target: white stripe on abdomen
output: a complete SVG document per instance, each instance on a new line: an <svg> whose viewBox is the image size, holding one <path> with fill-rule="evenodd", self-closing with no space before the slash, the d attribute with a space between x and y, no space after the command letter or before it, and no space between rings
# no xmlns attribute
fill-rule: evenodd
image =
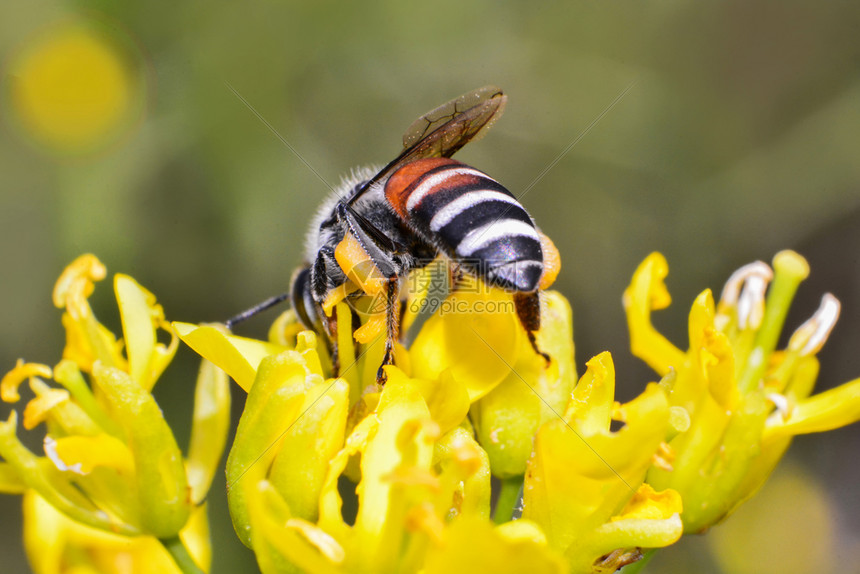
<svg viewBox="0 0 860 574"><path fill-rule="evenodd" d="M503 219L488 223L469 232L458 245L455 251L461 257L468 257L480 249L501 238L515 236L521 236L530 237L539 243L540 239L534 227L528 223L514 219Z"/></svg>
<svg viewBox="0 0 860 574"><path fill-rule="evenodd" d="M413 189L408 198L406 204L406 210L412 212L426 195L449 179L459 176L471 176L488 179L492 180L479 171L472 168L455 166L430 175L426 177Z"/></svg>
<svg viewBox="0 0 860 574"><path fill-rule="evenodd" d="M443 227L449 223L457 216L469 209L481 203L492 201L499 201L515 205L519 205L516 199L505 193L493 190L474 190L468 192L452 201L440 209L432 218L430 222L430 228L433 232L437 232Z"/></svg>

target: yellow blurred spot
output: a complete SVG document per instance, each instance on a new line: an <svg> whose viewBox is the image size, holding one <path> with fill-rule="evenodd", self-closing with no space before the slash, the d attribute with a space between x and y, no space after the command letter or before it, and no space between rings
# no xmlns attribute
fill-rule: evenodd
<svg viewBox="0 0 860 574"><path fill-rule="evenodd" d="M117 137L123 129L130 125L138 108L137 81L127 64L126 57L114 44L92 29L79 23L71 23L56 27L31 39L23 48L12 63L11 103L24 129L36 140L58 151L67 152L90 151Z"/></svg>
<svg viewBox="0 0 860 574"><path fill-rule="evenodd" d="M713 528L708 537L713 554L724 571L734 574L804 574L812 572L837 572L834 562L834 517L827 498L820 485L791 465L787 465L778 471L760 493L741 508L726 523Z"/></svg>

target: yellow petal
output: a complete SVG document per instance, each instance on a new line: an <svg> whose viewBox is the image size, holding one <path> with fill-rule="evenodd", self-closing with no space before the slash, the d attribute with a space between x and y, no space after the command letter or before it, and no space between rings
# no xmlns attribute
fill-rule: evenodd
<svg viewBox="0 0 860 574"><path fill-rule="evenodd" d="M525 526L519 525L512 527L504 526L494 529L488 521L472 517L463 517L446 530L444 546L437 550L429 552L425 570L426 574L436 574L490 572L501 574L519 574L526 571L532 574L560 574L568 572L565 562L549 550L545 544L534 540L540 537Z"/></svg>
<svg viewBox="0 0 860 574"><path fill-rule="evenodd" d="M192 512L187 523L180 532L180 539L197 565L205 572L209 572L211 568L212 558L212 553L211 538L209 529L208 512L207 504L203 503L196 506Z"/></svg>
<svg viewBox="0 0 860 574"><path fill-rule="evenodd" d="M446 434L435 445L433 467L439 467L440 503L444 508L446 516L475 515L488 519L490 515L491 484L490 461L486 453L477 443L470 432L459 426Z"/></svg>
<svg viewBox="0 0 860 574"><path fill-rule="evenodd" d="M29 489L35 490L54 507L78 522L104 530L129 535L139 534L139 530L134 526L115 520L102 510L94 509L90 500L83 495L77 487L68 482L47 458L36 456L19 441L16 435L17 416L15 411L11 411L8 421L0 422L0 454Z"/></svg>
<svg viewBox="0 0 860 574"><path fill-rule="evenodd" d="M302 572L310 574L333 574L343 572L339 567L346 557L344 550L338 542L327 533L313 524L290 517L290 509L273 486L263 479L256 483L248 483L244 488L248 491L244 498L248 501L251 521L253 546L260 569L265 574L280 572Z"/></svg>
<svg viewBox="0 0 860 574"><path fill-rule="evenodd" d="M615 373L614 364L610 352L603 352L589 360L586 364L587 370L575 387L563 418L567 421L576 421L577 427L588 434L606 431L610 428L615 390Z"/></svg>
<svg viewBox="0 0 860 574"><path fill-rule="evenodd" d="M347 438L343 449L331 459L328 471L320 493L320 512L319 525L327 531L337 536L345 537L352 530L344 521L342 511L342 499L339 492L338 483L340 477L346 468L350 458L365 450L368 442L377 433L379 426L379 419L374 416L367 416L358 423Z"/></svg>
<svg viewBox="0 0 860 574"><path fill-rule="evenodd" d="M617 432L610 432L608 427L591 433L579 429L576 419L571 420L570 426L559 420L546 422L535 436L534 455L529 461L524 488L524 517L535 521L544 530L552 547L564 551L592 530L600 526L621 510L633 496L651 463L651 457L658 449L668 428L669 406L664 392L655 384L650 384L640 396L622 407L626 425Z"/></svg>
<svg viewBox="0 0 860 574"><path fill-rule="evenodd" d="M268 341L282 347L289 348L295 345L295 339L298 334L307 328L299 322L293 309L288 309L276 318L270 327L268 335Z"/></svg>
<svg viewBox="0 0 860 574"><path fill-rule="evenodd" d="M68 307L86 300L93 291L95 282L102 280L106 277L106 268L93 254L85 254L76 259L64 269L53 290L53 301L55 306L59 308Z"/></svg>
<svg viewBox="0 0 860 574"><path fill-rule="evenodd" d="M545 534L536 523L525 519L514 520L499 525L495 528L495 532L505 540L511 542L523 542L530 541L540 545L547 545L547 539Z"/></svg>
<svg viewBox="0 0 860 574"><path fill-rule="evenodd" d="M788 419L783 421L777 412L769 422L764 435L764 441L777 439L783 437L832 430L856 422L860 419L860 378L850 382L800 401L794 406Z"/></svg>
<svg viewBox="0 0 860 574"><path fill-rule="evenodd" d="M442 286L447 284L449 277L449 264L446 259L439 257L425 267L411 271L406 281L408 288L408 303L404 306L401 318L401 332L407 333L416 320L425 310L425 306L431 301L429 296L439 297L444 291Z"/></svg>
<svg viewBox="0 0 860 574"><path fill-rule="evenodd" d="M128 438L128 444L134 456L136 484L141 513L141 520L147 532L161 538L174 536L181 530L188 518L191 506L183 458L170 428L167 424L159 407L152 396L123 371L96 363L93 370L93 379L109 404L115 420L121 424Z"/></svg>
<svg viewBox="0 0 860 574"><path fill-rule="evenodd" d="M562 416L576 381L573 358L572 313L569 304L560 294L553 292L541 293L541 328L537 335L538 347L552 358L548 366L543 358L536 354L525 337L521 339L519 358L503 381L493 390L474 404L470 415L480 442L489 455L494 475L500 478L521 477L525 472L527 460L531 453L534 434L543 422Z"/></svg>
<svg viewBox="0 0 860 574"><path fill-rule="evenodd" d="M448 371L443 372L438 380L431 381L415 378L410 378L399 368L389 365L386 369L389 380L396 379L399 384L409 384L414 386L424 398L433 419L440 427L440 434L444 434L460 424L469 412L469 398L468 393L464 385L454 379Z"/></svg>
<svg viewBox="0 0 860 574"><path fill-rule="evenodd" d="M230 335L213 326L200 326L174 321L173 325L180 339L204 358L209 360L228 373L245 391L249 391L256 375L257 367L263 358L285 350L277 345L262 341Z"/></svg>
<svg viewBox="0 0 860 574"><path fill-rule="evenodd" d="M130 478L134 470L134 460L131 452L125 443L114 437L104 434L93 436L71 436L52 439L46 438L45 447L48 454L56 457L55 462L62 471L68 469L80 474L89 474L97 467L105 467L114 469L120 474Z"/></svg>
<svg viewBox="0 0 860 574"><path fill-rule="evenodd" d="M657 493L649 484L642 484L637 491L636 495L630 500L621 515L613 518L614 521L625 519L663 519L679 513L683 510L682 499L676 491L669 489ZM642 544L641 546L651 547L650 545Z"/></svg>
<svg viewBox="0 0 860 574"><path fill-rule="evenodd" d="M138 574L180 574L179 568L158 540L150 536L124 536L86 526L67 517L32 490L25 493L23 506L24 522L24 543L32 568L37 574L78 573L122 574L131 570ZM195 560L206 568L208 564L208 527L203 506L202 511L198 510L182 536ZM201 539L201 535L207 536L206 540Z"/></svg>
<svg viewBox="0 0 860 574"><path fill-rule="evenodd" d="M330 372L330 370L324 371L320 354L319 340L316 333L305 329L297 334L295 350L303 356L306 366L310 373L324 377L326 372Z"/></svg>
<svg viewBox="0 0 860 574"><path fill-rule="evenodd" d="M64 358L73 360L79 364L82 370L89 371L94 361L99 360L108 365L124 369L126 362L121 352L122 346L113 334L95 319L87 299L93 292L95 282L103 279L107 273L104 267L93 255L85 255L78 258L66 268L57 282L53 294L55 306L67 309L62 319L66 332L67 343L63 353Z"/></svg>
<svg viewBox="0 0 860 574"><path fill-rule="evenodd" d="M389 479L399 469L428 471L432 462L434 431L425 423L430 421L430 413L417 388L396 379L387 383L382 393L375 417L379 420L378 430L368 440L361 459L362 479L357 488L359 507L354 526L357 548L361 549L360 563L387 572L400 558L399 547L408 541L403 522L410 502L417 502L406 492L414 492L414 496L430 496L430 492L420 486L409 489Z"/></svg>
<svg viewBox="0 0 860 574"><path fill-rule="evenodd" d="M29 402L24 411L24 425L28 430L34 428L43 421L47 421L48 431L59 435L72 434L78 434L89 435L98 434L101 430L91 417L74 401L70 400L70 394L67 390L53 388L36 378L30 378L30 386L36 397Z"/></svg>
<svg viewBox="0 0 860 574"><path fill-rule="evenodd" d="M647 484L642 484L622 512L601 525L588 532L564 553L573 572L611 571L610 565L617 567L636 559L639 548L660 548L673 544L683 535L683 524L680 517L682 509L681 496L672 489L657 493Z"/></svg>
<svg viewBox="0 0 860 574"><path fill-rule="evenodd" d="M350 405L355 403L363 390L359 380L361 372L357 365L356 352L352 329L352 314L348 306L344 303L338 303L334 309L337 325L337 352L339 363L338 376L347 380L351 387L350 400ZM371 383L368 379L367 384Z"/></svg>
<svg viewBox="0 0 860 574"><path fill-rule="evenodd" d="M443 370L450 367L452 376L458 381L466 385L471 401L475 401L498 385L510 372L511 368L517 361L521 346L522 329L516 316L511 296L499 290L482 287L476 292L456 292L443 302L442 308L425 323L410 349L413 373L417 377L430 380L437 379Z"/></svg>
<svg viewBox="0 0 860 574"><path fill-rule="evenodd" d="M91 312L76 318L69 313L63 313L62 322L66 332L66 345L63 351L63 358L75 362L83 372L91 372L94 361L100 361L104 364L125 370L127 368L125 359L122 354L122 342L117 340L114 334L103 325L98 322Z"/></svg>
<svg viewBox="0 0 860 574"><path fill-rule="evenodd" d="M230 408L231 400L229 382L226 373L207 360L202 359L195 389L194 408L190 441L186 463L189 486L191 487L193 501L198 504L205 498L222 457L230 425Z"/></svg>
<svg viewBox="0 0 860 574"><path fill-rule="evenodd" d="M727 336L715 328L715 305L711 291L708 289L699 294L692 305L688 322L688 332L690 344L690 362L692 366L688 369L686 364L675 365L679 375L673 388L672 402L693 411L697 403L702 400L704 393L708 393L721 407L728 410L735 407L739 399L736 377L736 364L734 350Z"/></svg>
<svg viewBox="0 0 860 574"><path fill-rule="evenodd" d="M663 281L669 272L666 260L661 254L653 252L638 267L629 286L624 292L623 301L626 312L633 354L644 361L661 376L665 376L671 367L683 364L684 353L669 341L654 328L650 316L652 311L668 307L671 299Z"/></svg>
<svg viewBox="0 0 860 574"><path fill-rule="evenodd" d="M114 278L114 287L123 327L123 337L125 342L130 376L148 391L155 382L151 379L150 366L156 345L156 321L163 317L160 306L156 305L154 295L142 287L129 276L118 274Z"/></svg>
<svg viewBox="0 0 860 574"><path fill-rule="evenodd" d="M71 425L63 424L67 433L90 435L103 431L114 436L121 437L122 431L118 424L113 421L98 402L92 390L84 378L77 363L64 359L54 367L54 380L68 390L74 401L66 409L71 410L72 404L84 414L98 427L87 430L82 423L73 428ZM78 417L82 422L85 417Z"/></svg>
<svg viewBox="0 0 860 574"><path fill-rule="evenodd" d="M323 384L321 376L309 374L302 356L295 351L286 351L279 354L267 357L261 362L247 400L227 462L228 503L236 532L245 545L251 546L250 521L246 499L247 484L255 485L266 477L274 459L280 451L282 440L301 415L308 390L316 385Z"/></svg>
<svg viewBox="0 0 860 574"><path fill-rule="evenodd" d="M28 490L23 497L23 542L33 571L39 574L58 574L62 572L65 541L62 530L69 520L40 496L33 490Z"/></svg>
<svg viewBox="0 0 860 574"><path fill-rule="evenodd" d="M283 496L291 511L293 517L309 521L316 521L319 515L320 495L328 472L329 462L339 451L343 445L348 411L349 387L345 380L337 379L322 382L309 389L300 410L301 414L279 440L278 453L271 466L268 479L275 489Z"/></svg>
<svg viewBox="0 0 860 574"><path fill-rule="evenodd" d="M24 381L33 377L40 377L48 379L52 377L52 369L46 365L34 363L26 363L20 358L13 369L3 376L2 380L0 380L0 397L4 402L13 403L21 399L17 389Z"/></svg>
<svg viewBox="0 0 860 574"><path fill-rule="evenodd" d="M46 419L54 408L69 401L69 392L63 389L47 389L28 403L24 410L23 425L25 429L31 430Z"/></svg>

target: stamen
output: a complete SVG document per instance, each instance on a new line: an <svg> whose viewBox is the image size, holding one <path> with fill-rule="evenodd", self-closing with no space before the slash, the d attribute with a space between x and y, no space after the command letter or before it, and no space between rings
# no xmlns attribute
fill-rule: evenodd
<svg viewBox="0 0 860 574"><path fill-rule="evenodd" d="M787 348L792 351L799 351L801 356L805 356L817 354L826 342L838 319L841 307L839 300L828 292L822 298L822 302L814 314L793 333Z"/></svg>
<svg viewBox="0 0 860 574"><path fill-rule="evenodd" d="M761 261L757 261L743 266L735 271L726 282L721 295L719 308L715 323L718 328L723 328L729 321L727 310L734 308L737 315L739 329L757 329L761 324L764 314L764 305L766 288L773 277L773 271L767 264Z"/></svg>
<svg viewBox="0 0 860 574"><path fill-rule="evenodd" d="M652 456L652 464L658 468L665 471L670 472L674 470L673 463L675 459L675 452L669 444L665 442L661 442L656 452Z"/></svg>
<svg viewBox="0 0 860 574"><path fill-rule="evenodd" d="M770 267L765 263L761 261L757 261L743 266L736 270L727 281L723 289L721 296L721 303L734 306L737 303L741 290L745 282L752 276L757 276L763 278L768 282L773 278L773 273Z"/></svg>
<svg viewBox="0 0 860 574"><path fill-rule="evenodd" d="M782 417L783 421L787 420L791 414L791 409L788 400L784 395L777 393L771 393L767 395L767 399L773 404Z"/></svg>

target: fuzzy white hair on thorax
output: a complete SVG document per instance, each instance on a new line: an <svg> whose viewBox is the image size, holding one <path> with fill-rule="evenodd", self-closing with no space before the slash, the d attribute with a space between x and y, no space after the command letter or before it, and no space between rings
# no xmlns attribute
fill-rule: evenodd
<svg viewBox="0 0 860 574"><path fill-rule="evenodd" d="M320 248L325 245L331 232L320 230L322 223L331 216L339 201L348 197L351 191L357 184L370 179L380 171L379 166L365 166L351 169L348 175L343 176L337 186L326 197L320 205L310 222L305 241L305 259L307 263L312 264L316 258Z"/></svg>

